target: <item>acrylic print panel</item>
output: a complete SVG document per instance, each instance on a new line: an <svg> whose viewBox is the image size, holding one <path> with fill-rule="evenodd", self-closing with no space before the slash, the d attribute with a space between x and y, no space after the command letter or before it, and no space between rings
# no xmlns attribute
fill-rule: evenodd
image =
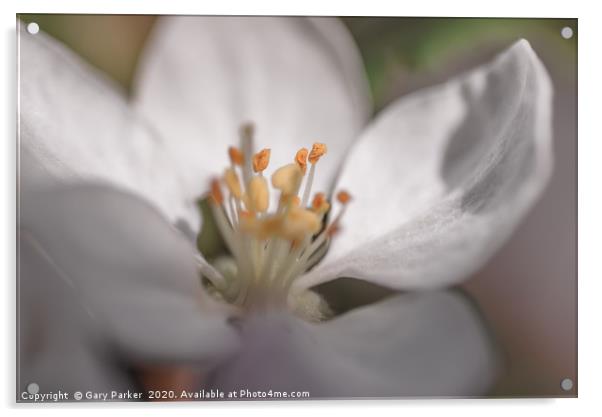
<svg viewBox="0 0 602 417"><path fill-rule="evenodd" d="M576 100L577 20L564 19L373 18L66 15L18 15L18 245L17 402L212 400L301 400L331 398L576 397Z"/></svg>

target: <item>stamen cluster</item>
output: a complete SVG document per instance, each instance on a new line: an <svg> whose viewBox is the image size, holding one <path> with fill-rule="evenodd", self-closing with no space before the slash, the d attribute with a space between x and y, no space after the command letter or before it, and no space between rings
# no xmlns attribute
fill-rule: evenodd
<svg viewBox="0 0 602 417"><path fill-rule="evenodd" d="M253 126L248 124L241 127L241 148L230 147L228 151L230 166L226 168L222 177L213 179L210 188L211 206L215 220L236 264L236 272L224 282L212 282L217 293L227 302L244 307L263 307L275 304L286 304L290 288L294 280L317 263L324 256L332 237L339 229L340 220L351 195L343 191L336 194L342 208L328 225L326 219L331 207L324 193L315 193L311 202L309 201L317 163L327 152L327 146L321 143L314 143L310 150L303 148L297 151L292 162L277 169L271 175L271 190L264 172L269 167L271 149L254 150ZM279 193L272 203L275 207L271 211L271 193Z"/></svg>

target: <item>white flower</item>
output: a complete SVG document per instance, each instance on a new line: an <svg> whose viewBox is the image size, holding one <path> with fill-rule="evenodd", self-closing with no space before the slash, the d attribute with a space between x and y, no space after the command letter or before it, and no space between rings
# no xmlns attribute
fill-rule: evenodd
<svg viewBox="0 0 602 417"><path fill-rule="evenodd" d="M541 192L551 169L551 85L545 70L527 42L521 40L489 64L446 83L397 100L369 122L370 105L360 58L348 34L336 20L319 18L168 17L159 21L139 65L133 100L129 102L110 82L44 34L19 33L19 151L20 173L19 388L36 381L43 389L113 390L131 384L124 367L151 363L184 364L204 370L208 387L310 391L311 396L477 395L486 392L495 370L495 352L477 316L458 293L441 291L404 293L315 325L287 313L286 308L312 310L306 290L339 277L359 278L396 290L436 289L456 284L478 269L502 245ZM194 202L228 163L226 148L235 143L239 124L251 119L257 128L256 144L271 149L271 165L291 163L297 150L317 140L328 144L328 153L317 167L312 188L319 191L348 190L354 197L325 256L314 268L300 267L291 277L281 310L261 309L226 293L237 285L266 276L261 273L224 277L201 257L179 230L199 231L201 222ZM198 279L197 258L215 293L245 311L241 320L231 325L232 310L208 295ZM302 230L296 244L309 245L314 224ZM270 248L233 242L242 254ZM284 259L290 246L280 255L261 259ZM265 284L269 300L275 286ZM237 242L244 242L245 233L237 233ZM249 265L237 261L239 271Z"/></svg>

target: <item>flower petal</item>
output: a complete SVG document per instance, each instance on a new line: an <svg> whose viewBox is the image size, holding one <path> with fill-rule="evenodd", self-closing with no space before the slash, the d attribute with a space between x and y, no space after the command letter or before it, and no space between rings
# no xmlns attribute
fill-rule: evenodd
<svg viewBox="0 0 602 417"><path fill-rule="evenodd" d="M127 389L132 385L127 368L119 367L109 342L101 337L97 324L83 304L75 289L59 276L56 270L42 254L32 240L22 236L19 245L19 271L18 294L19 306L17 342L18 354L17 375L19 392L28 392L27 388L30 383L36 383L42 392L56 392L60 389L65 391L90 390L98 392Z"/></svg>
<svg viewBox="0 0 602 417"><path fill-rule="evenodd" d="M344 167L338 186L355 192L355 198L343 218L343 231L336 238L324 262L295 284L299 287L307 287L341 276L360 278L398 289L417 289L450 285L464 279L484 264L506 240L540 194L549 177L552 163L551 140L551 85L547 73L527 41L521 40L490 64L448 83L410 96L392 105L369 127L353 149Z"/></svg>
<svg viewBox="0 0 602 417"><path fill-rule="evenodd" d="M237 337L226 322L226 316L212 310L203 296L191 246L150 205L130 194L116 191L104 186L78 185L22 194L20 204L19 243L21 256L19 286L23 289L19 302L21 336L20 347L22 356L27 345L36 347L21 363L21 372L27 375L30 381L45 381L56 384L81 382L84 386L104 383L95 369L116 374L117 362L132 365L153 362L170 362L206 366L236 346ZM71 355L82 357L88 366L66 372L62 370ZM38 332L26 332L27 328L37 328Z"/></svg>
<svg viewBox="0 0 602 417"><path fill-rule="evenodd" d="M367 86L359 54L345 28L338 20L326 18L263 17L174 16L161 18L157 23L142 59L136 79L135 103L143 115L153 122L163 136L169 138L169 143L179 163L187 167L187 186L196 189L207 181L207 177L220 174L228 163L226 149L229 144L239 145L238 130L241 123L251 121L256 125L256 146L272 148L271 167L292 162L296 151L317 141L327 143L332 152L320 164L315 184L323 192L330 185L347 148L367 119L370 111Z"/></svg>
<svg viewBox="0 0 602 417"><path fill-rule="evenodd" d="M309 391L311 397L471 396L484 395L490 387L497 370L497 354L488 333L474 308L457 292L424 292L401 295L380 303L356 310L325 323L315 325L303 322L286 315L275 315L255 318L242 326L242 351L214 371L213 386L224 390L275 391Z"/></svg>
<svg viewBox="0 0 602 417"><path fill-rule="evenodd" d="M198 231L200 219L193 200L198 194L185 195L176 175L177 171L162 143L129 107L122 92L98 71L92 68L64 46L42 32L32 35L25 30L25 24L19 22L18 42L19 66L19 95L18 112L20 180L21 187L62 183L73 183L92 180L106 182L124 187L152 201L174 222L183 219Z"/></svg>

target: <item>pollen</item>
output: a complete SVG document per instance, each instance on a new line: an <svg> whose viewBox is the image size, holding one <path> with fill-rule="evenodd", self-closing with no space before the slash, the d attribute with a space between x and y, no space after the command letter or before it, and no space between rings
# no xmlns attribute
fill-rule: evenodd
<svg viewBox="0 0 602 417"><path fill-rule="evenodd" d="M316 164L321 157L327 153L327 147L325 144L321 143L314 143L312 147L311 151L309 154L309 162L312 164Z"/></svg>
<svg viewBox="0 0 602 417"><path fill-rule="evenodd" d="M233 146L232 146L228 148L228 152L230 160L232 165L235 165L242 166L244 162L244 157L242 152L237 148Z"/></svg>
<svg viewBox="0 0 602 417"><path fill-rule="evenodd" d="M259 152L253 156L253 169L255 173L263 172L267 167L269 163L271 151L270 149L264 149Z"/></svg>
<svg viewBox="0 0 602 417"><path fill-rule="evenodd" d="M297 151L297 152L295 156L295 161L297 164L301 169L303 174L305 174L307 169L307 162L308 152L307 148L302 148Z"/></svg>

